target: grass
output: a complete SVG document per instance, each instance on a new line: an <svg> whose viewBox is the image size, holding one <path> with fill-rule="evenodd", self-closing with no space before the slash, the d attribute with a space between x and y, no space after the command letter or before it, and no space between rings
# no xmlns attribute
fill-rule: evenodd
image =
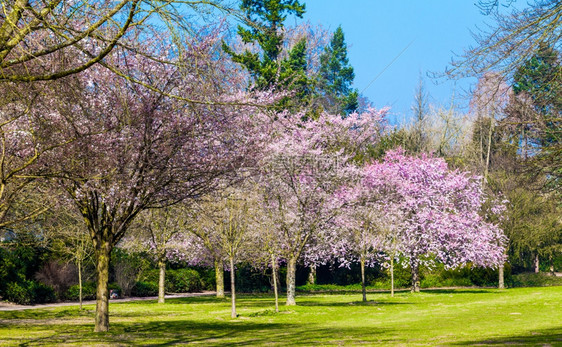
<svg viewBox="0 0 562 347"><path fill-rule="evenodd" d="M110 333L93 334L93 306L86 306L86 310L80 312L77 307L63 307L20 311L0 312L0 345L21 345L26 346L49 345L84 345L107 346L120 345L166 346L189 343L204 345L316 345L366 344L371 345L501 345L505 344L526 345L562 345L562 287L518 288L505 290L479 289L426 291L419 294L399 293L393 299L386 293L369 294L367 303L360 302L360 294L310 294L297 297L298 307L281 307L282 313L273 313L271 296L262 295L242 296L238 300L240 316L236 319L229 318L229 302L211 297L172 299L162 306L152 301L110 304Z"/></svg>

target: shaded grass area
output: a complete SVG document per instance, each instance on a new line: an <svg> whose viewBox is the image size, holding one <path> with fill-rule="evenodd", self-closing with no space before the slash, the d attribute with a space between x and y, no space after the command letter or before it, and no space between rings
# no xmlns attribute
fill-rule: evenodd
<svg viewBox="0 0 562 347"><path fill-rule="evenodd" d="M451 345L501 345L507 343L517 345L562 345L562 287L520 288L505 290L439 290L417 294L399 293L393 299L386 293L368 294L369 302L362 303L358 294L307 294L297 297L297 307L281 307L281 313L274 313L272 297L267 295L241 296L238 302L240 317L231 320L228 300L219 300L212 297L201 297L170 299L163 305L150 301L110 304L110 333L93 334L93 305L80 312L77 307L61 307L48 309L0 312L0 345L39 346L43 345L150 346L167 346L189 343L205 345L239 346L244 345L336 345L346 344Z"/></svg>

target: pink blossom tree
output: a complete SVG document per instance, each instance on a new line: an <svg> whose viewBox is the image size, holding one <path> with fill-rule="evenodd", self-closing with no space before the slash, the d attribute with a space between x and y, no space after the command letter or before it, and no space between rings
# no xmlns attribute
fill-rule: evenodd
<svg viewBox="0 0 562 347"><path fill-rule="evenodd" d="M125 78L116 78L113 73L102 67L93 67L80 74L65 79L66 93L57 96L60 103L68 104L63 116L79 115L79 122L74 123L76 131L96 129L96 134L84 137L61 149L52 160L62 173L59 181L84 218L93 240L96 261L97 285L96 331L108 331L108 270L111 250L123 237L138 214L145 209L162 207L198 197L215 188L219 178L231 177L251 157L253 137L245 131L250 117L259 111L252 107L243 106L248 100L239 101L233 106L234 98L220 98L217 94L219 90L210 75L202 74L213 67L211 55L204 55L209 42L201 41L200 46L192 45L192 57L186 55L181 69L140 56L113 56L114 62L135 75L135 79L149 81L151 86L158 85L158 91ZM208 99L212 97L217 99L201 104L188 103L186 99ZM180 97L168 97L169 93Z"/></svg>
<svg viewBox="0 0 562 347"><path fill-rule="evenodd" d="M272 132L272 139L262 160L262 174L260 180L264 194L265 208L271 219L268 225L275 226L280 242L280 255L287 261L287 305L295 305L295 276L297 263L307 247L324 244L330 238L329 234L334 230L332 224L346 202L345 184L351 180L356 171L353 162L353 157L360 148L377 141L386 110L377 111L371 110L363 114L353 114L346 118L324 114L314 121L301 121L302 115L279 115Z"/></svg>
<svg viewBox="0 0 562 347"><path fill-rule="evenodd" d="M478 266L498 266L504 261L504 253L505 237L498 224L488 222L484 205L492 197L487 197L482 189L481 177L450 169L444 159L423 155L419 157L407 156L401 150L389 151L383 161L372 165L383 165L387 177L391 177L398 196L392 203L399 205L402 217L395 219L399 224L396 237L399 253L409 260L412 273L412 291L419 292L419 266L422 261L429 261L431 257L443 263L448 267L456 267L470 262ZM501 213L503 205L492 200L492 208L488 209L491 213Z"/></svg>

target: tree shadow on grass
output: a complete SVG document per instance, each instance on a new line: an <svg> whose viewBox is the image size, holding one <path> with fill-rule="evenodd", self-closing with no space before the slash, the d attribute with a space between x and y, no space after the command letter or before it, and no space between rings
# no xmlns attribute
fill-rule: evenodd
<svg viewBox="0 0 562 347"><path fill-rule="evenodd" d="M421 293L426 294L498 294L505 293L505 291L503 291L496 289L423 289L422 287Z"/></svg>
<svg viewBox="0 0 562 347"><path fill-rule="evenodd" d="M198 322L190 320L162 320L145 323L112 323L108 333L92 333L92 325L75 325L69 331L63 326L54 324L41 327L55 333L45 337L29 338L18 336L1 339L0 343L9 345L32 346L49 346L58 344L97 345L153 346L169 346L181 344L194 343L202 344L206 346L215 345L228 346L277 344L298 346L303 345L335 344L384 342L393 332L387 329L379 329L375 327L363 328L322 328L309 324L290 324L259 322L250 319L246 320L237 319L221 321Z"/></svg>
<svg viewBox="0 0 562 347"><path fill-rule="evenodd" d="M340 307L363 306L376 306L399 305L410 305L415 304L410 302L400 302L394 301L396 302L379 301L369 300L365 302L361 301L337 302L321 302L310 300L297 300L297 306L314 306L321 307L325 306L336 307Z"/></svg>
<svg viewBox="0 0 562 347"><path fill-rule="evenodd" d="M538 346L562 346L562 326L556 328L546 329L529 332L530 333L514 336L500 337L487 339L467 341L454 343L454 345L478 345L483 346L506 345Z"/></svg>

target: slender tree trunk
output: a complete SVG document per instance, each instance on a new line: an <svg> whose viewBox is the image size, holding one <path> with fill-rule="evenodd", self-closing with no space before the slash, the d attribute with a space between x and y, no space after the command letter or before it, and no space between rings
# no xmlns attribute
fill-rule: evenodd
<svg viewBox="0 0 562 347"><path fill-rule="evenodd" d="M96 297L95 332L107 332L109 329L109 293L108 289L110 256L111 254L112 246L110 241L106 239L110 237L107 231L103 232L103 238L97 242L95 253L96 257L96 266L97 282Z"/></svg>
<svg viewBox="0 0 562 347"><path fill-rule="evenodd" d="M534 265L534 271L535 273L539 273L540 271L540 265L539 254L537 253L535 254Z"/></svg>
<svg viewBox="0 0 562 347"><path fill-rule="evenodd" d="M484 180L487 180L489 172L489 168L491 152L492 138L494 126L494 119L492 116L490 119L489 133L488 136L488 145L487 150L485 167Z"/></svg>
<svg viewBox="0 0 562 347"><path fill-rule="evenodd" d="M231 315L232 319L237 317L236 308L236 302L235 281L235 272L234 261L234 257L231 256L229 260L230 262L230 271L231 291Z"/></svg>
<svg viewBox="0 0 562 347"><path fill-rule="evenodd" d="M161 257L158 262L159 272L158 296L158 303L165 303L165 282L166 264L165 259Z"/></svg>
<svg viewBox="0 0 562 347"><path fill-rule="evenodd" d="M80 310L84 309L83 308L83 298L82 279L82 262L83 261L79 260L77 266L78 264L78 269L79 287L79 296Z"/></svg>
<svg viewBox="0 0 562 347"><path fill-rule="evenodd" d="M223 261L221 260L216 259L214 262L216 283L216 297L222 299L226 298L225 297L224 286L224 268Z"/></svg>
<svg viewBox="0 0 562 347"><path fill-rule="evenodd" d="M391 297L394 297L394 254L391 258L390 270L391 280Z"/></svg>
<svg viewBox="0 0 562 347"><path fill-rule="evenodd" d="M277 281L277 289L278 293L281 293L281 287L280 272L280 268L277 264L275 270L275 274Z"/></svg>
<svg viewBox="0 0 562 347"><path fill-rule="evenodd" d="M498 282L498 287L499 289L503 289L505 288L504 277L504 264L500 265L498 271L499 275Z"/></svg>
<svg viewBox="0 0 562 347"><path fill-rule="evenodd" d="M367 301L366 292L365 273L365 258L364 254L361 254L360 261L361 274L362 294L362 301L365 302Z"/></svg>
<svg viewBox="0 0 562 347"><path fill-rule="evenodd" d="M412 285L411 291L415 293L419 293L420 291L420 285L419 264L417 260L418 259L412 259L411 262Z"/></svg>
<svg viewBox="0 0 562 347"><path fill-rule="evenodd" d="M288 261L287 266L287 275L286 279L287 283L287 296L286 305L291 306L296 305L295 297L296 283L296 258L293 256L291 256Z"/></svg>
<svg viewBox="0 0 562 347"><path fill-rule="evenodd" d="M272 253L271 258L272 272L273 282L275 301L275 312L279 312L278 290L277 281L277 261L274 255Z"/></svg>
<svg viewBox="0 0 562 347"><path fill-rule="evenodd" d="M310 267L310 271L308 276L307 283L308 284L314 285L316 282L316 267L315 265L311 265Z"/></svg>

